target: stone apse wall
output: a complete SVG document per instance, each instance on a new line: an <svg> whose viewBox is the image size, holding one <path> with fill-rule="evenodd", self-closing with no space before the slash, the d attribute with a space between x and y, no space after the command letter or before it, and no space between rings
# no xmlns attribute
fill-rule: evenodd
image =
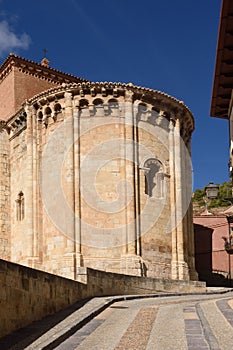
<svg viewBox="0 0 233 350"><path fill-rule="evenodd" d="M76 279L82 267L90 267L101 270L141 276L178 279L182 280L195 279L193 233L191 199L191 173L190 150L191 134L194 128L193 116L183 103L161 92L123 84L101 83L67 84L51 89L28 100L20 110L6 122L2 122L1 133L5 135L1 139L1 144L5 143L9 149L8 160L11 171L10 175L6 172L1 181L10 185L10 215L6 220L10 230L10 259L15 262L37 268L60 275ZM1 193L1 202L5 201Z"/></svg>

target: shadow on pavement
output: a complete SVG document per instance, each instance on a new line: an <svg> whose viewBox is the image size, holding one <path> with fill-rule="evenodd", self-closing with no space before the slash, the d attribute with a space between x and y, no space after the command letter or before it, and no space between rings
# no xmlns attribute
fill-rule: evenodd
<svg viewBox="0 0 233 350"><path fill-rule="evenodd" d="M0 338L0 350L7 350L12 348L18 350L23 349L28 346L45 333L50 329L55 326L65 318L80 308L91 299L86 299L75 304L69 307L54 314L47 316L40 320L34 322L28 326L17 330L2 338Z"/></svg>

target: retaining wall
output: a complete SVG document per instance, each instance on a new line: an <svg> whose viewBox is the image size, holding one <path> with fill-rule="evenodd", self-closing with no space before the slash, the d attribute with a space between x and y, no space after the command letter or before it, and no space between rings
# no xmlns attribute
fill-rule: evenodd
<svg viewBox="0 0 233 350"><path fill-rule="evenodd" d="M184 293L193 292L205 292L205 283L193 281L188 282L180 281L156 279L124 275L89 269L83 270L86 283L79 282L13 263L0 259L0 337L10 333L15 330L25 326L48 315L56 312L74 303L83 299L98 296L128 294L147 294L159 292L180 292Z"/></svg>

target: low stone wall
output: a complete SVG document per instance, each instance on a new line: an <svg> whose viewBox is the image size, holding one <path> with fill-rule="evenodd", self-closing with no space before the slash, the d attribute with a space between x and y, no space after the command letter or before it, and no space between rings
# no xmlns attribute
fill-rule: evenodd
<svg viewBox="0 0 233 350"><path fill-rule="evenodd" d="M185 293L192 292L205 292L205 284L202 282L190 282L154 279L142 277L129 276L111 273L90 269L86 269L86 283L82 283L34 269L6 261L0 259L0 337L29 324L48 315L56 312L76 302L86 298L97 296L128 294L147 294L159 292L181 292Z"/></svg>
<svg viewBox="0 0 233 350"><path fill-rule="evenodd" d="M46 315L51 314L74 303L85 295L86 286L75 281L63 278L47 273L2 260L0 260L0 337L13 331L29 324L35 320L40 319ZM83 289L85 290L83 295Z"/></svg>
<svg viewBox="0 0 233 350"><path fill-rule="evenodd" d="M152 294L160 292L163 293L201 293L206 292L206 284L202 282L196 281L186 281L170 280L142 277L125 275L101 271L88 268L86 270L86 280L88 291L89 296L117 295L126 294Z"/></svg>

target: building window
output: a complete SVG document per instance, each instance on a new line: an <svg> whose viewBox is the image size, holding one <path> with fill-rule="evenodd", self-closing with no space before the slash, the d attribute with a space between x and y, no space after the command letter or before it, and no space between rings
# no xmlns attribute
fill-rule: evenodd
<svg viewBox="0 0 233 350"><path fill-rule="evenodd" d="M22 221L24 218L24 195L22 191L20 191L17 197L16 202L16 217L17 221Z"/></svg>
<svg viewBox="0 0 233 350"><path fill-rule="evenodd" d="M145 192L149 197L162 198L163 196L163 179L164 177L162 171L162 164L159 160L152 158L146 160L144 164L145 176Z"/></svg>

